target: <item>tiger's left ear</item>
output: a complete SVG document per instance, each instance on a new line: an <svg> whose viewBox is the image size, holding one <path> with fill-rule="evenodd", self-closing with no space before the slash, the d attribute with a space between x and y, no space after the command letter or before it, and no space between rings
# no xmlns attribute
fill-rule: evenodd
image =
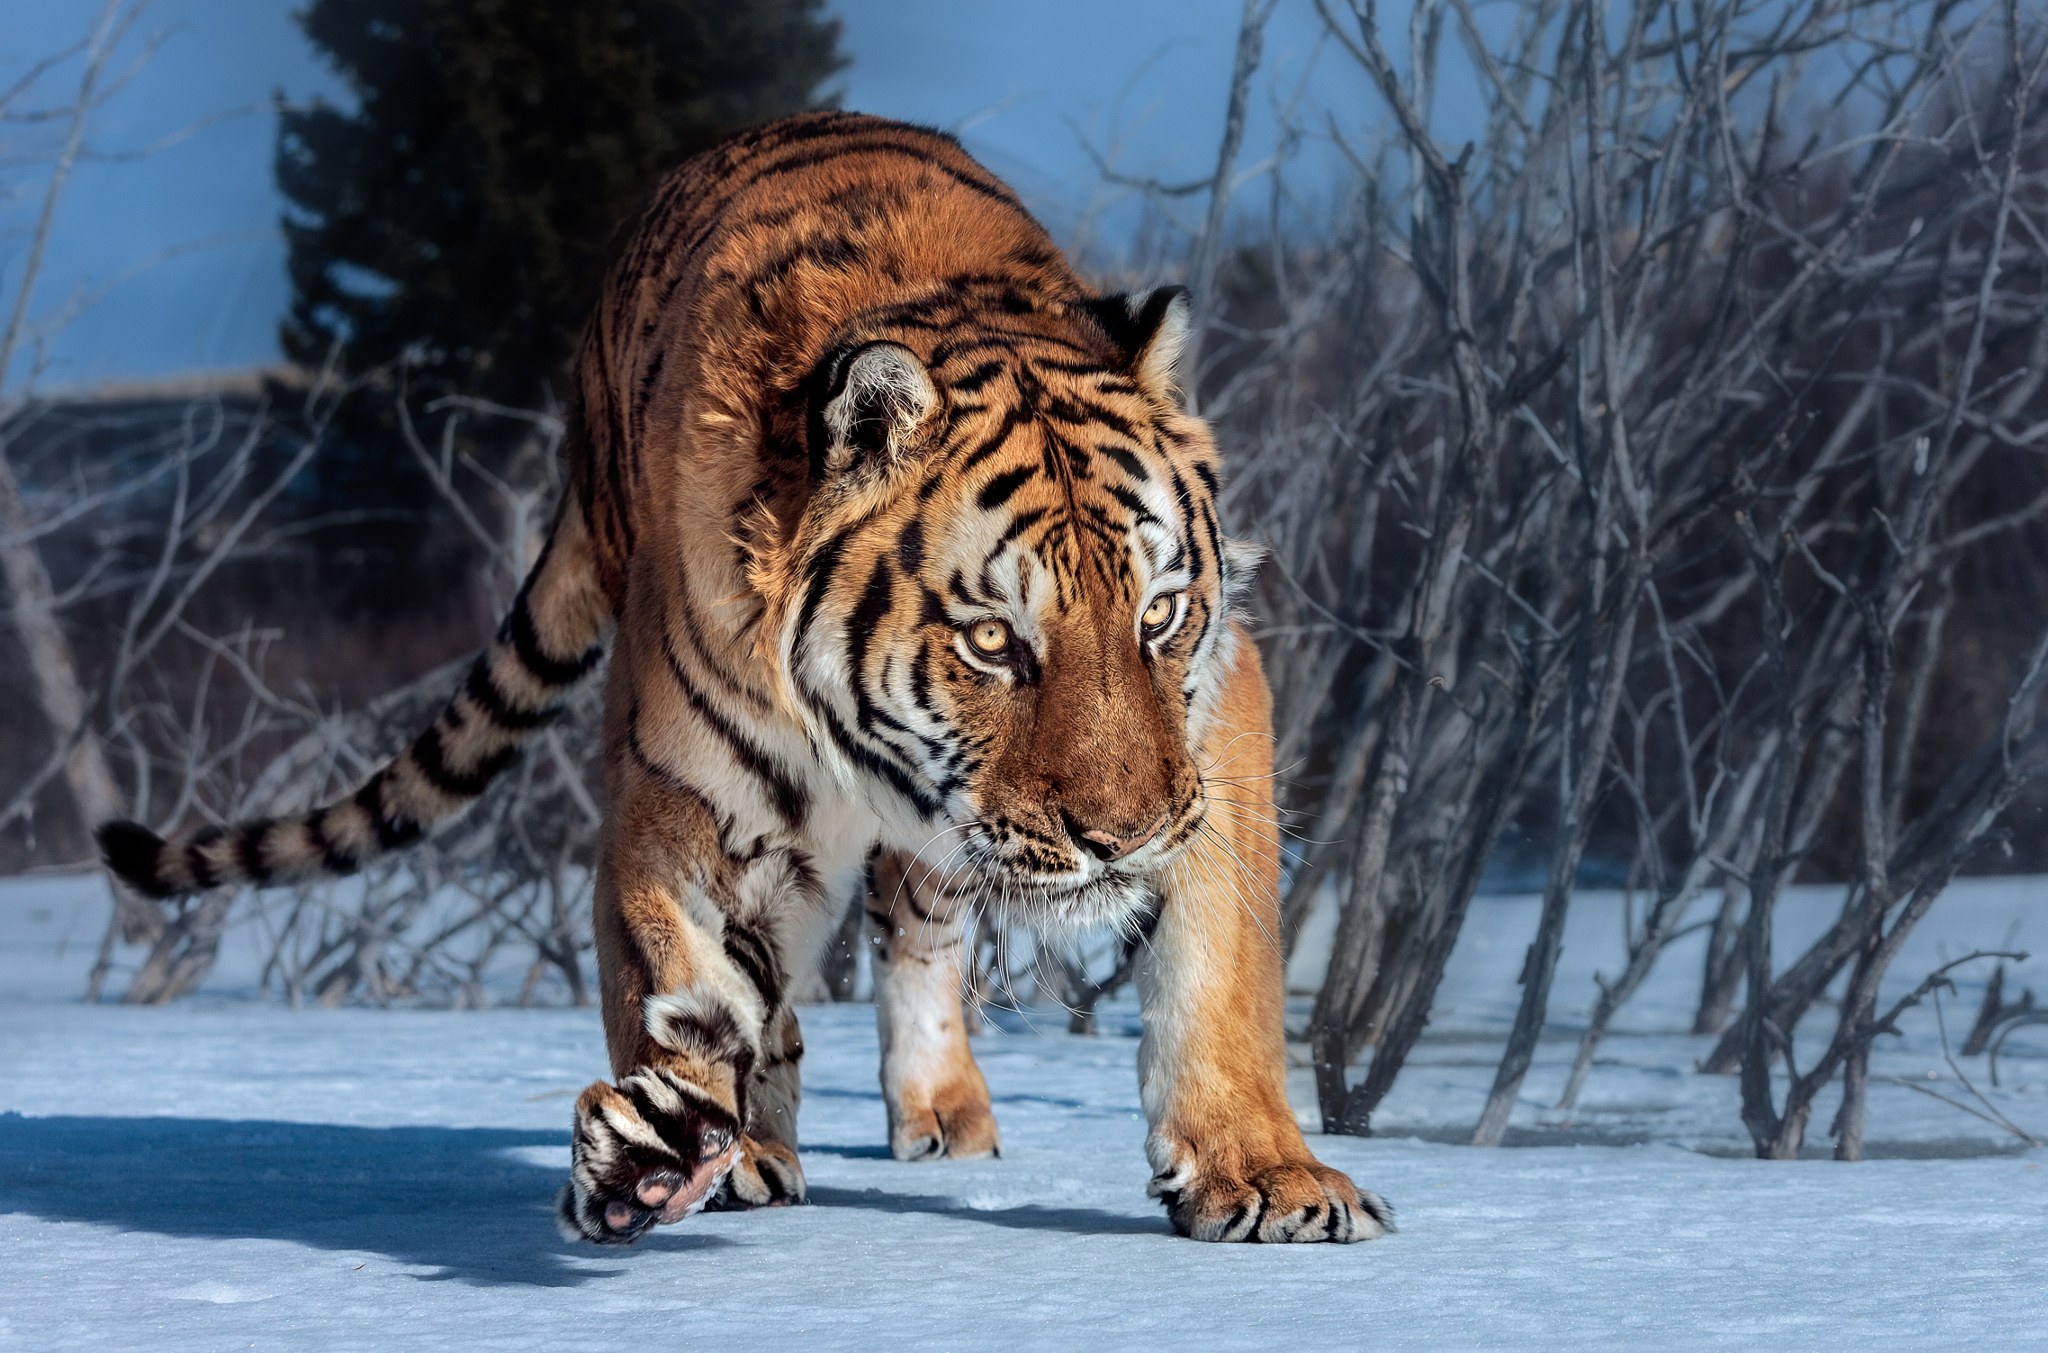
<svg viewBox="0 0 2048 1353"><path fill-rule="evenodd" d="M815 473L837 475L859 466L879 466L900 458L918 437L922 425L939 403L938 394L922 362L908 349L894 342L875 341L831 353L812 375L810 440Z"/></svg>
<svg viewBox="0 0 2048 1353"><path fill-rule="evenodd" d="M1090 300L1082 304L1124 355L1124 367L1148 393L1163 400L1178 403L1177 363L1189 337L1192 311L1188 288L1170 284L1142 293L1124 293Z"/></svg>

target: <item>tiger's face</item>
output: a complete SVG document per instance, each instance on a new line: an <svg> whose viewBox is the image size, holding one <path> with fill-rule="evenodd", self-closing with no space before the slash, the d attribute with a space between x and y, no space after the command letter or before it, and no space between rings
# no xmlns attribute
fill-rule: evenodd
<svg viewBox="0 0 2048 1353"><path fill-rule="evenodd" d="M891 803L905 847L947 875L979 870L993 900L1043 924L1113 922L1133 915L1150 900L1146 880L1201 831L1207 806L1198 752L1230 654L1230 596L1248 580L1251 552L1224 540L1215 512L1216 456L1206 426L1183 411L1171 390L1172 366L1187 320L1178 288L1101 310L1010 322L1003 335L918 352L885 340L844 350L821 373L812 406L822 488L806 517L815 520L804 587L787 625L787 666L814 737Z"/></svg>

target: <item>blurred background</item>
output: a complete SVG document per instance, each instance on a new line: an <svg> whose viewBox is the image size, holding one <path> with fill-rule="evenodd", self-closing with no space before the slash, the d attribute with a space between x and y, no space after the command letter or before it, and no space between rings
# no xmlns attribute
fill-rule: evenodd
<svg viewBox="0 0 2048 1353"><path fill-rule="evenodd" d="M262 367L281 361L276 329L291 300L279 219L286 207L272 170L278 122L273 103L357 106L353 88L293 18L301 7L286 0L153 0L112 56L127 84L96 113L92 137L99 156L73 171L45 267L49 298L81 286L94 296L49 347L46 390ZM805 10L820 25L836 25L835 58L818 62L797 103L830 96L841 106L957 131L974 155L1005 178L1064 240L1088 217L1116 216L1111 248L1127 243L1134 194L1103 182L1093 150L1129 173L1186 181L1212 170L1241 14L1233 0L1141 0L1117 5L948 3L944 0L858 1ZM1259 98L1249 108L1246 149L1253 159L1272 153L1281 133L1268 97L1293 99L1304 85L1325 103L1359 102L1343 70L1329 61L1312 6L1278 8L1268 24ZM90 2L9 5L3 80L17 80L38 60L77 42L96 15ZM9 239L23 233L36 205L20 192L10 196Z"/></svg>
<svg viewBox="0 0 2048 1353"><path fill-rule="evenodd" d="M1675 940L1704 934L1695 1023L1721 1070L1774 1055L1765 1032L1839 1001L1829 1076L1867 1054L1875 981L1955 874L2048 870L2037 772L2048 757L2048 472L2048 293L2039 16L2015 4L1909 0L1471 3L1467 0L1136 0L1112 5L770 0L150 0L11 1L0 33L0 537L13 625L0 660L0 873L91 870L88 821L134 815L162 829L289 810L351 785L432 713L515 589L558 493L567 363L613 234L663 170L735 129L806 107L837 105L946 128L1013 186L1103 289L1187 281L1203 321L1188 392L1228 448L1227 525L1271 549L1257 605L1276 704L1286 946L1327 1127L1361 1131L1429 1018L1434 988L1475 895L1541 893L1541 918L1495 1100L1511 1101L1535 1041L1573 892L1622 889L1628 962L1589 1016L1579 1080L1608 1022ZM232 928L260 936L262 990L290 1001L585 1002L590 988L587 876L601 789L588 706L481 806L419 851L344 884L154 904L117 898L89 995L161 1003L198 987ZM1130 976L1123 943L1042 943L987 919L968 988L975 1003L1058 1002L1081 1031ZM1799 954L1772 954L1770 916L1791 884L1833 884L1840 909ZM806 995L863 995L857 907Z"/></svg>

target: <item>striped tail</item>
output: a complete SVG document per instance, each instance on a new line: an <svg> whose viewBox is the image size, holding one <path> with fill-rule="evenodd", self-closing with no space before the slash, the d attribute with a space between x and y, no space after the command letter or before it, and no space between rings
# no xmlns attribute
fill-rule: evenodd
<svg viewBox="0 0 2048 1353"><path fill-rule="evenodd" d="M300 816L201 828L165 840L137 822L109 821L95 833L106 863L118 876L144 895L167 899L230 884L277 884L352 873L381 854L407 846L475 801L493 779L516 759L521 744L558 712L565 698L600 660L613 622L613 610L601 587L583 512L572 495L563 505L550 538L501 627L433 725L351 796Z"/></svg>

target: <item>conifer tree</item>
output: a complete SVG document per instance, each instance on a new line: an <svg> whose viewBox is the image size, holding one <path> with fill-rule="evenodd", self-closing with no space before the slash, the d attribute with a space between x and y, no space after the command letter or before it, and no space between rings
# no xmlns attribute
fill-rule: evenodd
<svg viewBox="0 0 2048 1353"><path fill-rule="evenodd" d="M324 103L283 115L275 171L290 208L284 224L294 300L280 336L289 359L318 366L338 337L356 370L390 360L412 346L422 358L412 384L533 406L547 384L559 395L577 334L596 295L608 243L663 171L739 127L820 103L820 84L841 67L837 22L822 16L822 0L313 0L298 21L347 82L359 105L353 113Z"/></svg>

